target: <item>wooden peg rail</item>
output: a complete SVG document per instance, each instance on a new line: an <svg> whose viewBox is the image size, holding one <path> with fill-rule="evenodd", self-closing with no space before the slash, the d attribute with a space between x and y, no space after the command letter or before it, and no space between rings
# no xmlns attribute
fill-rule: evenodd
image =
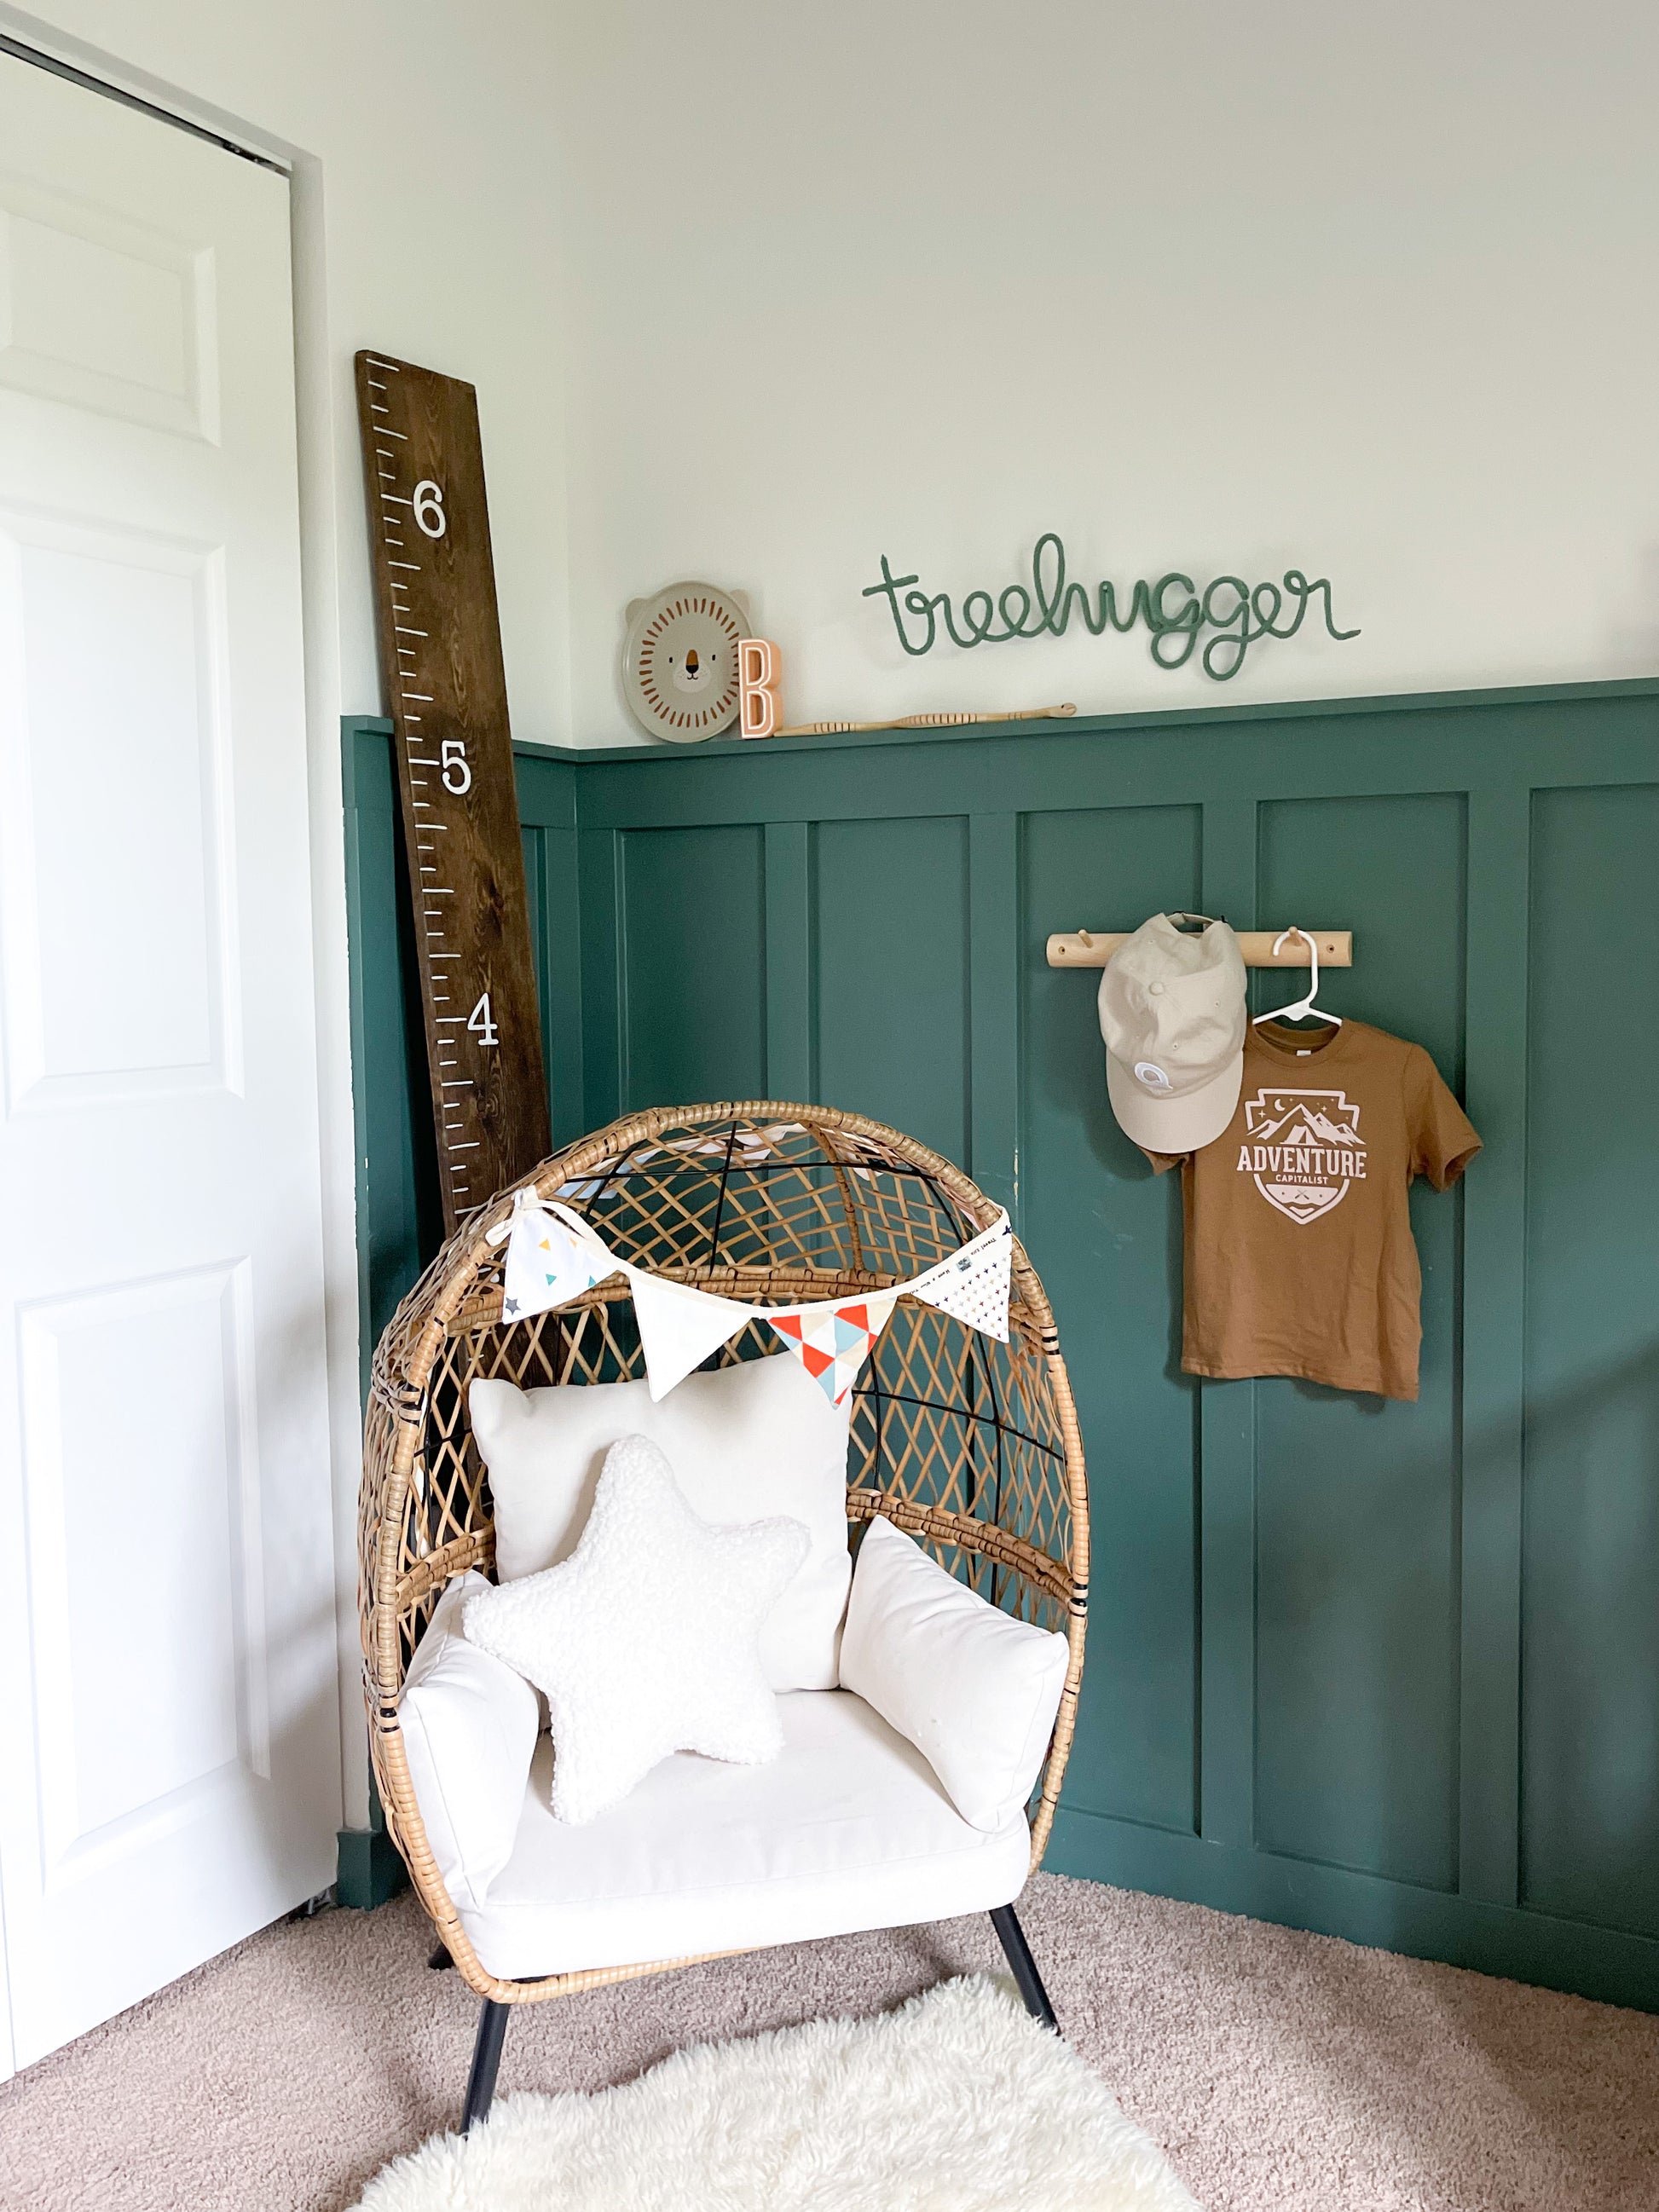
<svg viewBox="0 0 1659 2212"><path fill-rule="evenodd" d="M1127 939L1129 933L1083 931L1051 934L1047 940L1047 961L1051 968L1103 968L1112 956ZM1243 931L1237 933L1244 963L1249 968L1306 968L1310 964L1307 945L1300 938L1290 937L1276 956L1272 949L1279 931ZM1347 968L1352 965L1352 932L1345 930L1313 930L1309 933L1316 942L1321 968Z"/></svg>

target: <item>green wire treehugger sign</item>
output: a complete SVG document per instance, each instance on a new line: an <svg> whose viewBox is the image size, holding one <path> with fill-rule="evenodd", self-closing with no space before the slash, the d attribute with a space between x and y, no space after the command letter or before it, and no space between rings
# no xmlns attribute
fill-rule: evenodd
<svg viewBox="0 0 1659 2212"><path fill-rule="evenodd" d="M1188 663L1207 630L1199 659L1206 676L1220 682L1237 676L1253 645L1264 639L1286 640L1298 633L1311 601L1318 599L1327 634L1340 642L1361 633L1335 626L1328 579L1310 580L1299 568L1286 569L1280 582L1249 584L1235 574L1218 575L1201 589L1185 574L1170 571L1154 581L1137 579L1121 601L1114 583L1101 580L1092 595L1084 584L1066 580L1066 550L1057 533L1047 532L1038 539L1032 555L1032 585L1011 584L995 596L985 589L970 590L954 608L950 594L921 591L918 574L894 575L885 554L881 558L882 580L864 589L863 596L886 598L901 647L907 654L921 658L944 636L960 648L1065 634L1074 611L1092 635L1127 632L1140 623L1150 634L1150 651L1158 666L1173 672Z"/></svg>

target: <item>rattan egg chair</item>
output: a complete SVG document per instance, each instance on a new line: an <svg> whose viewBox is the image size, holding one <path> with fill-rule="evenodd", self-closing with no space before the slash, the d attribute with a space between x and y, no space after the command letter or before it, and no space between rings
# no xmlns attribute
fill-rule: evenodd
<svg viewBox="0 0 1659 2212"><path fill-rule="evenodd" d="M502 1981L482 1965L436 1867L414 1793L399 1722L399 1699L411 1656L448 1578L466 1568L493 1571L494 1539L489 1482L468 1427L467 1390L480 1377L571 1388L636 1378L644 1368L626 1281L616 1277L556 1310L508 1323L502 1319L504 1245L488 1237L514 1211L513 1189L477 1211L444 1247L388 1325L374 1355L360 1504L360 1606L373 1764L387 1825L441 1942L433 1964L452 1964L483 2001L465 2124L488 2112L509 2008L692 1962L684 1958ZM637 1112L552 1155L518 1187L561 1200L587 1217L617 1255L665 1277L760 1304L860 1295L912 1277L995 1221L999 1209L955 1166L901 1133L851 1113L787 1103L729 1103ZM900 1300L855 1385L848 1458L847 1516L855 1525L879 1514L916 1538L954 1575L1012 1614L1065 1633L1070 1646L1066 1683L1043 1770L1028 1810L1032 1869L1043 1856L1069 1751L1084 1656L1088 1544L1084 1458L1073 1401L1044 1289L1016 1240L1006 1346L912 1297ZM1054 2018L1011 1905L991 1913L1028 2006L1052 2026ZM750 1325L709 1364L787 1354L764 1323Z"/></svg>

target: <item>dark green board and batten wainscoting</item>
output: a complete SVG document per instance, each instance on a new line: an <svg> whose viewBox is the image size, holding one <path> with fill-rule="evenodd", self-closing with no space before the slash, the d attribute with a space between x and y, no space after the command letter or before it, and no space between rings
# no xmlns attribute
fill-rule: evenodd
<svg viewBox="0 0 1659 2212"><path fill-rule="evenodd" d="M1090 1456L1094 1562L1084 1705L1049 1866L1659 2010L1659 683L1642 683L1109 717L985 730L592 752L516 751L556 1143L647 1104L769 1096L856 1107L938 1147L1007 1205L1054 1300ZM1323 981L1327 1004L1424 1042L1466 1103L1486 1147L1459 1192L1413 1195L1425 1277L1422 1396L1389 1405L1282 1380L1200 1385L1179 1373L1180 1194L1126 1142L1107 1108L1092 976L1045 966L1050 931L1133 927L1155 909L1219 913L1236 925L1352 927L1356 964ZM437 1235L431 1143L401 905L388 726L346 725L365 1314L379 1328Z"/></svg>

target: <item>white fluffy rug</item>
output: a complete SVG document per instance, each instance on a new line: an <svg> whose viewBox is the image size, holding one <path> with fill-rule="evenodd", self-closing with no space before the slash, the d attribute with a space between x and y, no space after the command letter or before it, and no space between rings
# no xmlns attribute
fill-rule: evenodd
<svg viewBox="0 0 1659 2212"><path fill-rule="evenodd" d="M892 2013L861 2021L836 2020L679 2051L631 2083L591 2095L522 2094L504 2098L473 2136L443 2136L387 2166L366 2191L358 2212L1198 2212L1153 2142L1124 2117L1103 2086L1060 2039L1036 2026L1002 1980L983 1976L946 1982Z"/></svg>

